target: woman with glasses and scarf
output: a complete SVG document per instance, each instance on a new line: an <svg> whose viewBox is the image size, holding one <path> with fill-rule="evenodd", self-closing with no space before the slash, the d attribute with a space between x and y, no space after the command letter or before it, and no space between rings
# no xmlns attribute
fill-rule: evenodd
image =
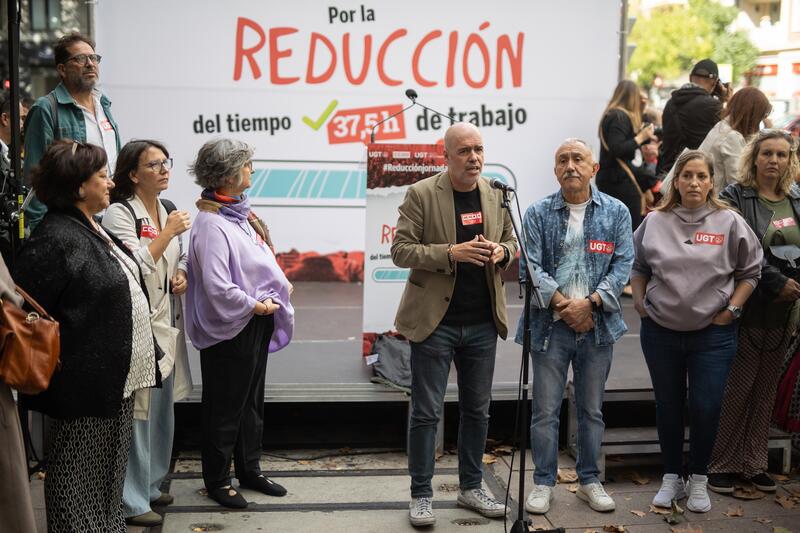
<svg viewBox="0 0 800 533"><path fill-rule="evenodd" d="M273 496L285 496L286 489L264 476L259 465L263 432L263 409L267 355L283 348L292 340L294 313L289 299L292 287L276 261L265 225L250 209L245 192L251 185L253 151L246 143L227 139L215 139L202 146L190 170L203 190L197 205L199 211L190 235L187 304L187 331L194 346L200 350L202 381L202 466L204 483L210 498L228 508L245 508L248 501L232 486L229 468L232 454L239 486Z"/></svg>
<svg viewBox="0 0 800 533"><path fill-rule="evenodd" d="M800 167L795 149L796 140L781 130L763 130L752 138L743 151L740 160L739 182L728 186L719 196L740 212L761 242L765 259L761 279L743 314L736 356L728 378L718 431L709 471L709 488L720 493L732 493L738 477L750 481L758 490L774 492L777 484L767 473L769 428L781 369L793 335L800 323L800 293L799 272L785 259L786 253L800 246L800 188L794 183Z"/></svg>
<svg viewBox="0 0 800 533"><path fill-rule="evenodd" d="M132 429L134 392L160 384L160 374L150 320L150 307L138 264L129 249L114 234L102 228L95 216L109 206L109 194L114 185L107 173L106 151L94 145L62 140L52 143L31 175L33 190L49 211L24 245L14 265L16 282L60 323L60 364L46 391L34 396L23 396L25 406L55 418L48 450L44 490L48 532L127 532L121 502Z"/></svg>
<svg viewBox="0 0 800 533"><path fill-rule="evenodd" d="M179 328L182 324L182 312L179 298L187 289L187 258L179 243L179 236L192 226L187 211L178 211L171 202L161 200L160 196L168 187L172 162L165 146L153 140L136 140L128 143L122 148L117 159L110 205L103 219L103 226L118 236L132 252L142 271L149 298L151 322L156 340L164 354L159 362L163 383L162 388L140 390L135 396L133 434L123 494L123 512L129 525L151 527L161 524L163 518L150 507L167 505L173 501L172 496L159 490L170 466L174 428L173 402L187 396L192 387L185 341Z"/></svg>

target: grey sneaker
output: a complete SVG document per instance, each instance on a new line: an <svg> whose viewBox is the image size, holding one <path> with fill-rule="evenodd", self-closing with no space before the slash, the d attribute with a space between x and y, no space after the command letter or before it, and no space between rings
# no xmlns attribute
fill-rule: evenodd
<svg viewBox="0 0 800 533"><path fill-rule="evenodd" d="M429 526L435 524L436 520L433 510L432 503L432 498L428 497L421 497L419 498L412 498L409 507L409 517L410 523L414 526Z"/></svg>
<svg viewBox="0 0 800 533"><path fill-rule="evenodd" d="M673 500L677 501L686 497L685 485L683 480L678 474L665 474L662 479L662 483L658 492L652 500L652 504L657 507L670 508Z"/></svg>
<svg viewBox="0 0 800 533"><path fill-rule="evenodd" d="M459 490L457 504L461 507L473 510L486 517L500 517L505 516L508 512L508 508L502 503L487 494L483 488L466 490Z"/></svg>
<svg viewBox="0 0 800 533"><path fill-rule="evenodd" d="M708 477L703 475L694 474L690 475L686 485L689 496L685 506L691 511L699 513L703 513L708 512L711 508L711 504L707 490Z"/></svg>
<svg viewBox="0 0 800 533"><path fill-rule="evenodd" d="M584 485L579 485L576 495L579 499L586 501L593 510L601 512L607 512L615 510L615 502L605 491L601 483L597 482Z"/></svg>
<svg viewBox="0 0 800 533"><path fill-rule="evenodd" d="M527 512L533 514L543 514L549 511L550 503L554 497L552 487L544 485L534 485L526 500L525 507Z"/></svg>

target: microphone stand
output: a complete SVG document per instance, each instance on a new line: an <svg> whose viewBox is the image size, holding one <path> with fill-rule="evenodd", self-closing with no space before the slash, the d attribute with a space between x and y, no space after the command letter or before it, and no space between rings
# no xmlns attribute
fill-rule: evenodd
<svg viewBox="0 0 800 533"><path fill-rule="evenodd" d="M511 533L529 533L531 521L525 518L525 483L526 451L528 443L528 430L529 424L527 404L528 399L529 367L529 359L531 347L530 316L530 307L534 297L538 308L542 308L544 304L541 294L539 280L526 252L523 238L512 211L509 196L510 188L502 188L502 206L508 213L519 245L520 255L520 262L524 265L526 273L525 279L520 281L524 286L523 330L522 367L522 394L517 410L519 417L517 421L519 432L517 436L520 455L518 503L517 517L512 526ZM564 533L564 528L555 528L547 531Z"/></svg>
<svg viewBox="0 0 800 533"><path fill-rule="evenodd" d="M417 102L418 94L414 89L407 89L405 95L413 102L399 111L383 119L372 126L370 137L370 143L375 144L375 131L378 126L391 119L401 114L415 106L419 106L433 113L449 120L451 125L455 122L453 116L442 113Z"/></svg>
<svg viewBox="0 0 800 533"><path fill-rule="evenodd" d="M10 107L9 111L11 136L8 148L8 157L11 163L10 168L3 177L4 187L0 199L3 203L3 216L8 218L2 222L8 230L10 244L8 269L13 272L13 266L20 248L25 238L24 225L24 209L25 187L22 179L20 154L21 136L20 120L19 65L21 6L20 0L7 0L8 37L8 51ZM43 460L39 459L32 441L29 423L29 412L18 399L17 407L26 455L26 467L29 475L43 470ZM44 429L42 435L42 449L44 449ZM36 461L34 467L29 466L32 460Z"/></svg>

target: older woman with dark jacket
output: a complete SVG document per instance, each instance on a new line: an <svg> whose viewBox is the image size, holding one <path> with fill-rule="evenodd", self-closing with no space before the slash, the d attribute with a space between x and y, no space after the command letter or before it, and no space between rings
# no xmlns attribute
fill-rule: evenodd
<svg viewBox="0 0 800 533"><path fill-rule="evenodd" d="M105 151L93 145L64 140L53 142L30 177L37 196L48 208L48 213L29 238L15 264L15 280L60 323L61 363L45 392L24 398L27 407L44 413L55 419L49 450L45 491L48 531L52 533L81 531L126 532L121 500L132 427L133 392L159 384L160 379L149 318L149 306L138 266L124 243L102 228L94 216L109 205L109 192L114 186L107 173Z"/></svg>
<svg viewBox="0 0 800 533"><path fill-rule="evenodd" d="M274 496L283 496L287 492L282 486L264 476L259 465L263 432L263 409L267 355L288 345L293 331L293 309L289 301L291 286L274 258L264 224L250 209L245 190L251 186L252 149L243 142L217 138L202 146L191 169L203 191L197 205L199 211L190 235L186 328L192 343L200 350L202 381L202 462L203 478L209 497L226 507L243 509L248 503L230 483L230 464L232 454L239 486Z"/></svg>
<svg viewBox="0 0 800 533"><path fill-rule="evenodd" d="M718 432L710 466L709 488L719 493L732 493L738 476L743 478L762 491L776 491L776 484L767 473L769 428L780 372L792 338L800 323L800 284L797 280L800 274L785 258L786 251L800 252L800 190L794 181L800 167L795 149L796 140L781 130L762 130L747 144L740 158L739 182L728 186L719 196L739 211L757 236L763 247L765 260L761 280L743 315L737 351L727 383Z"/></svg>

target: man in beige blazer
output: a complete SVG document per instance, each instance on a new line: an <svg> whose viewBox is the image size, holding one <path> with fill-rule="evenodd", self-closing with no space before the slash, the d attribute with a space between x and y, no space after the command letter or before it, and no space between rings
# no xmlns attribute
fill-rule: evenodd
<svg viewBox="0 0 800 533"><path fill-rule="evenodd" d="M498 334L505 339L508 330L503 285L499 269L508 266L517 249L510 218L501 205L501 192L493 189L481 174L484 158L483 142L479 130L470 123L456 123L444 134L447 170L411 185L400 208L396 234L391 250L396 266L412 269L394 322L398 331L410 340L412 373L411 416L408 451L411 486L410 521L415 527L434 524L431 481L434 471L435 432L441 413L451 362L455 362L458 373L460 419L458 442L459 468L459 487L458 504L490 517L504 517L508 509L482 489L482 459L488 427L492 380Z"/></svg>

